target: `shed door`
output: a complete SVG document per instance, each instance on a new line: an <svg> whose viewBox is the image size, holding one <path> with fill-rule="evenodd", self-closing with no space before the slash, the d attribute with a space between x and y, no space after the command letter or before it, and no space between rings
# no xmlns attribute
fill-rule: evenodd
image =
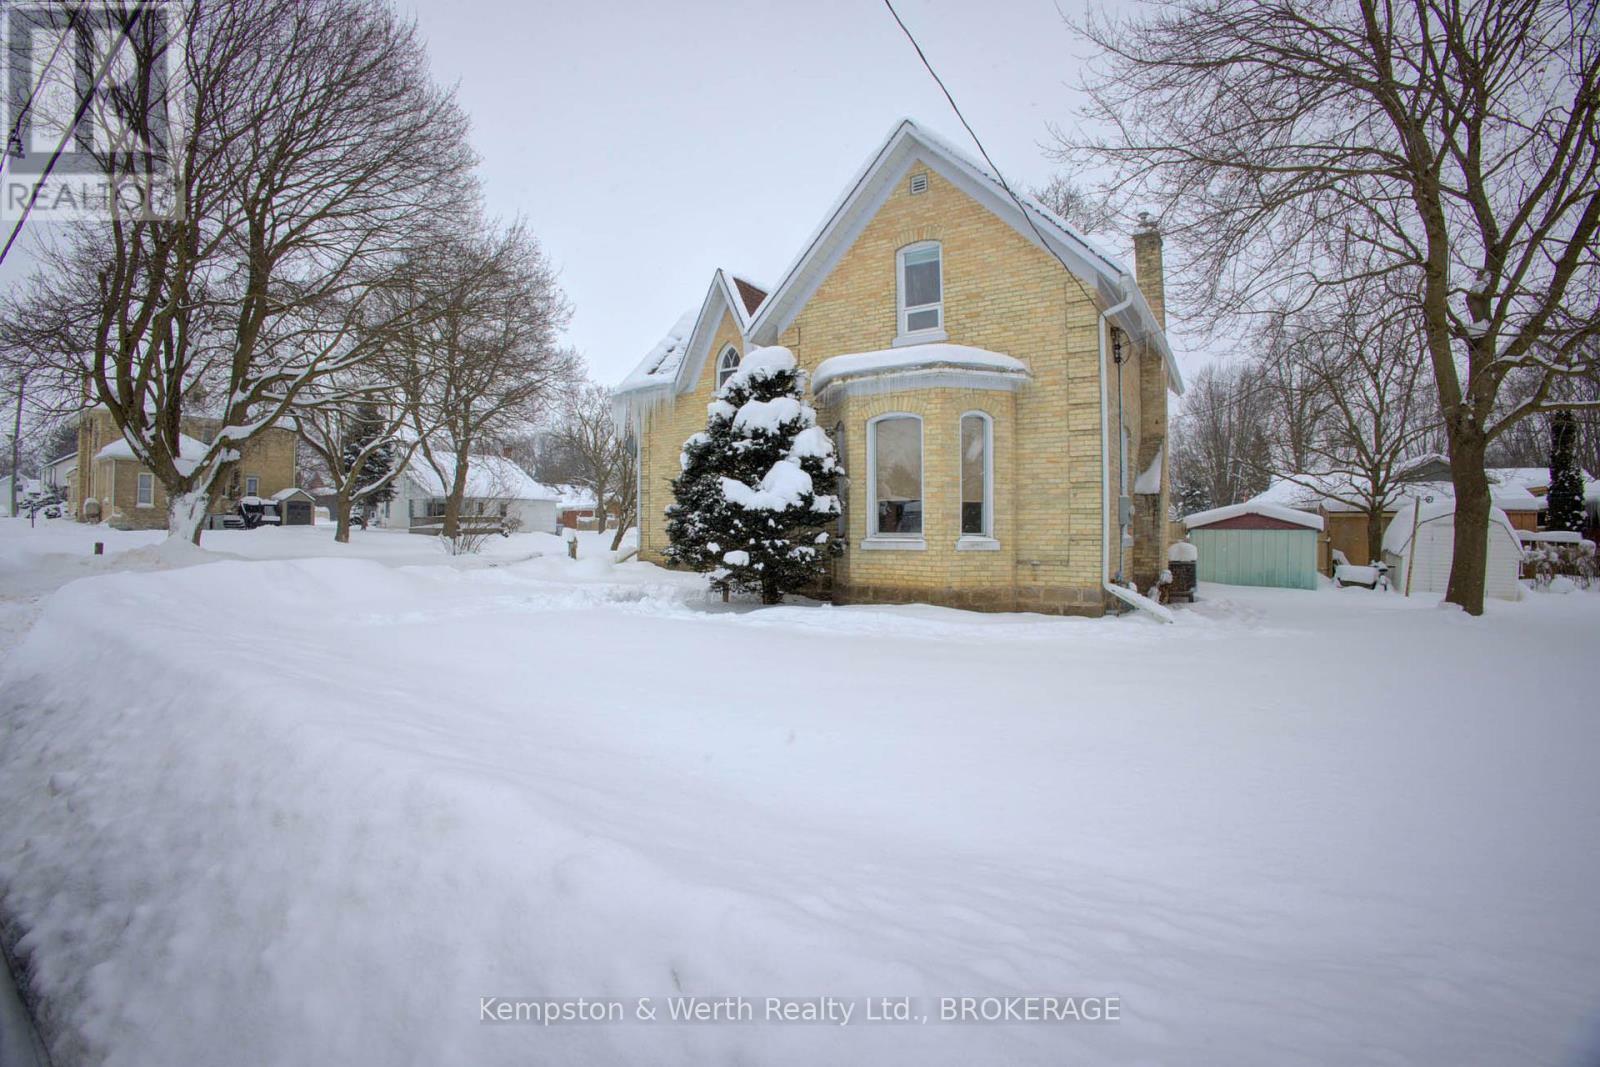
<svg viewBox="0 0 1600 1067"><path fill-rule="evenodd" d="M284 522L288 525L312 525L312 506L308 501L290 500L284 503Z"/></svg>
<svg viewBox="0 0 1600 1067"><path fill-rule="evenodd" d="M1226 584L1308 589L1317 588L1316 559L1316 530L1230 529L1198 529L1191 532L1191 540L1196 546L1199 557L1197 571L1198 580Z"/></svg>

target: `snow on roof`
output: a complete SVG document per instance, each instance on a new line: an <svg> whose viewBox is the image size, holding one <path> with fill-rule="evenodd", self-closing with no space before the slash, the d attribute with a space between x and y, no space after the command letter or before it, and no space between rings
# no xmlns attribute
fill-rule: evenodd
<svg viewBox="0 0 1600 1067"><path fill-rule="evenodd" d="M1490 481L1504 487L1515 487L1527 490L1547 490L1551 483L1550 473L1548 467L1499 467L1486 470ZM1593 481L1593 476L1586 471L1579 472L1586 483Z"/></svg>
<svg viewBox="0 0 1600 1067"><path fill-rule="evenodd" d="M939 368L1002 373L1012 375L1027 375L1027 365L1016 358L970 346L948 343L931 343L919 345L835 356L823 361L812 374L813 392L819 392L830 383L838 380L888 372Z"/></svg>
<svg viewBox="0 0 1600 1067"><path fill-rule="evenodd" d="M1320 508L1331 513L1350 513L1362 510L1354 501L1365 497L1365 491L1351 474L1341 472L1332 474L1296 474L1275 479L1264 492L1251 499L1255 502L1313 511ZM1384 510L1392 510L1405 504L1407 500L1423 496L1453 496L1453 485L1447 481L1401 482L1391 487ZM1491 483L1490 490L1493 504L1505 511L1539 511L1545 504L1520 485Z"/></svg>
<svg viewBox="0 0 1600 1067"><path fill-rule="evenodd" d="M1164 442L1158 449L1149 465L1136 479L1133 488L1134 494L1159 494L1161 490L1162 466L1165 448Z"/></svg>
<svg viewBox="0 0 1600 1067"><path fill-rule="evenodd" d="M195 438L179 433L179 454L176 465L181 473L187 475L190 471L184 470L185 466L191 467L205 456L210 446ZM125 438L119 438L105 446L96 453L96 459L136 460L132 447Z"/></svg>
<svg viewBox="0 0 1600 1067"><path fill-rule="evenodd" d="M818 283L817 274L842 252L840 233L851 231L845 219L869 208L886 183L897 179L905 162L919 156L929 163L942 166L942 174L988 207L1031 241L1040 240L1097 290L1099 298L1123 306L1115 323L1135 338L1147 340L1162 354L1173 391L1182 394L1182 379L1164 332L1126 264L1085 237L1033 197L1011 190L993 170L911 119L902 119L847 185L764 302L751 325L758 340L774 341Z"/></svg>
<svg viewBox="0 0 1600 1067"><path fill-rule="evenodd" d="M554 500L560 499L560 491L536 481L515 463L504 457L478 454L469 456L465 497L471 499ZM442 497L446 495L455 473L453 457L439 452L436 457L446 476L443 481L425 457L417 456L408 468L408 475L429 494Z"/></svg>
<svg viewBox="0 0 1600 1067"><path fill-rule="evenodd" d="M580 509L596 507L596 499L594 494L591 490L572 484L546 485L546 487L555 495L560 507L564 509Z"/></svg>
<svg viewBox="0 0 1600 1067"><path fill-rule="evenodd" d="M1429 502L1409 502L1397 511L1384 533L1381 549L1386 553L1402 554L1410 542L1414 525L1419 526L1453 515L1455 508L1454 496L1446 496ZM1500 507L1491 507L1489 514L1491 529L1497 526L1503 529L1513 542L1520 544L1517 534L1505 512ZM1414 513L1420 508L1420 512L1414 517Z"/></svg>
<svg viewBox="0 0 1600 1067"><path fill-rule="evenodd" d="M614 391L620 393L666 385L672 382L683 359L699 313L699 308L692 308L681 315L664 337L648 352L636 367Z"/></svg>
<svg viewBox="0 0 1600 1067"><path fill-rule="evenodd" d="M289 487L272 494L272 500L281 502L297 496L304 496L313 499L315 499L311 493L304 489L297 487Z"/></svg>
<svg viewBox="0 0 1600 1067"><path fill-rule="evenodd" d="M1187 528L1193 529L1249 514L1259 515L1315 530L1323 530L1324 524L1321 517L1295 508L1255 500L1251 500L1184 516L1183 521Z"/></svg>

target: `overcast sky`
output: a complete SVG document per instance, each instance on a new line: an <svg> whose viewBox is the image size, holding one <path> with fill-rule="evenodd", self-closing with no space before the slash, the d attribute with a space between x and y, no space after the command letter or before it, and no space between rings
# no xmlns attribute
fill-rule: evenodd
<svg viewBox="0 0 1600 1067"><path fill-rule="evenodd" d="M438 80L455 85L471 120L492 211L504 217L525 216L539 235L576 309L567 338L588 359L594 378L609 385L619 381L685 310L699 305L715 267L724 266L765 285L774 284L846 184L900 118L912 117L975 156L971 142L880 0L593 0L395 0L421 26ZM1071 125L1085 46L1075 39L1052 0L897 0L897 6L1010 182L1022 188L1042 184L1057 167L1044 154L1050 122ZM1131 265L1130 241L1121 233L1096 238ZM1186 377L1198 362L1175 327L1173 342ZM28 269L25 253L0 267L0 285ZM1062 0L1062 9L1079 13L1085 0Z"/></svg>
<svg viewBox="0 0 1600 1067"><path fill-rule="evenodd" d="M527 216L559 270L576 309L569 335L603 383L618 381L686 309L698 305L718 265L773 285L848 181L901 117L912 117L975 154L952 112L880 0L529 3L524 0L400 0L420 20L439 79L460 85L494 211ZM1055 169L1043 152L1049 122L1070 122L1082 52L1051 0L897 0L897 7L1012 184L1038 185ZM1110 234L1100 240L1131 263L1128 239Z"/></svg>

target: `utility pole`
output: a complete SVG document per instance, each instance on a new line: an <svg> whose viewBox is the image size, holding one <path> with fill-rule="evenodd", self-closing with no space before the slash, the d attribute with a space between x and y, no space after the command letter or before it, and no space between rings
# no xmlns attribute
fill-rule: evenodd
<svg viewBox="0 0 1600 1067"><path fill-rule="evenodd" d="M9 517L15 517L17 513L18 480L20 476L20 436L28 371L18 370L15 381L16 397L13 429L11 437L11 469L9 509L8 513Z"/></svg>

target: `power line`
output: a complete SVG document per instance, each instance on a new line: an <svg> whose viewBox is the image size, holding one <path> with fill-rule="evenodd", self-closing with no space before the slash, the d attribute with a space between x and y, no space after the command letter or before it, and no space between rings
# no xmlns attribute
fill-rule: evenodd
<svg viewBox="0 0 1600 1067"><path fill-rule="evenodd" d="M142 1L135 8L113 45L108 51L92 83L82 97L74 114L40 176L34 185L28 201L0 252L0 264L2 264L20 235L43 188L61 157L69 140L86 114L118 54L146 9L146 3Z"/></svg>

